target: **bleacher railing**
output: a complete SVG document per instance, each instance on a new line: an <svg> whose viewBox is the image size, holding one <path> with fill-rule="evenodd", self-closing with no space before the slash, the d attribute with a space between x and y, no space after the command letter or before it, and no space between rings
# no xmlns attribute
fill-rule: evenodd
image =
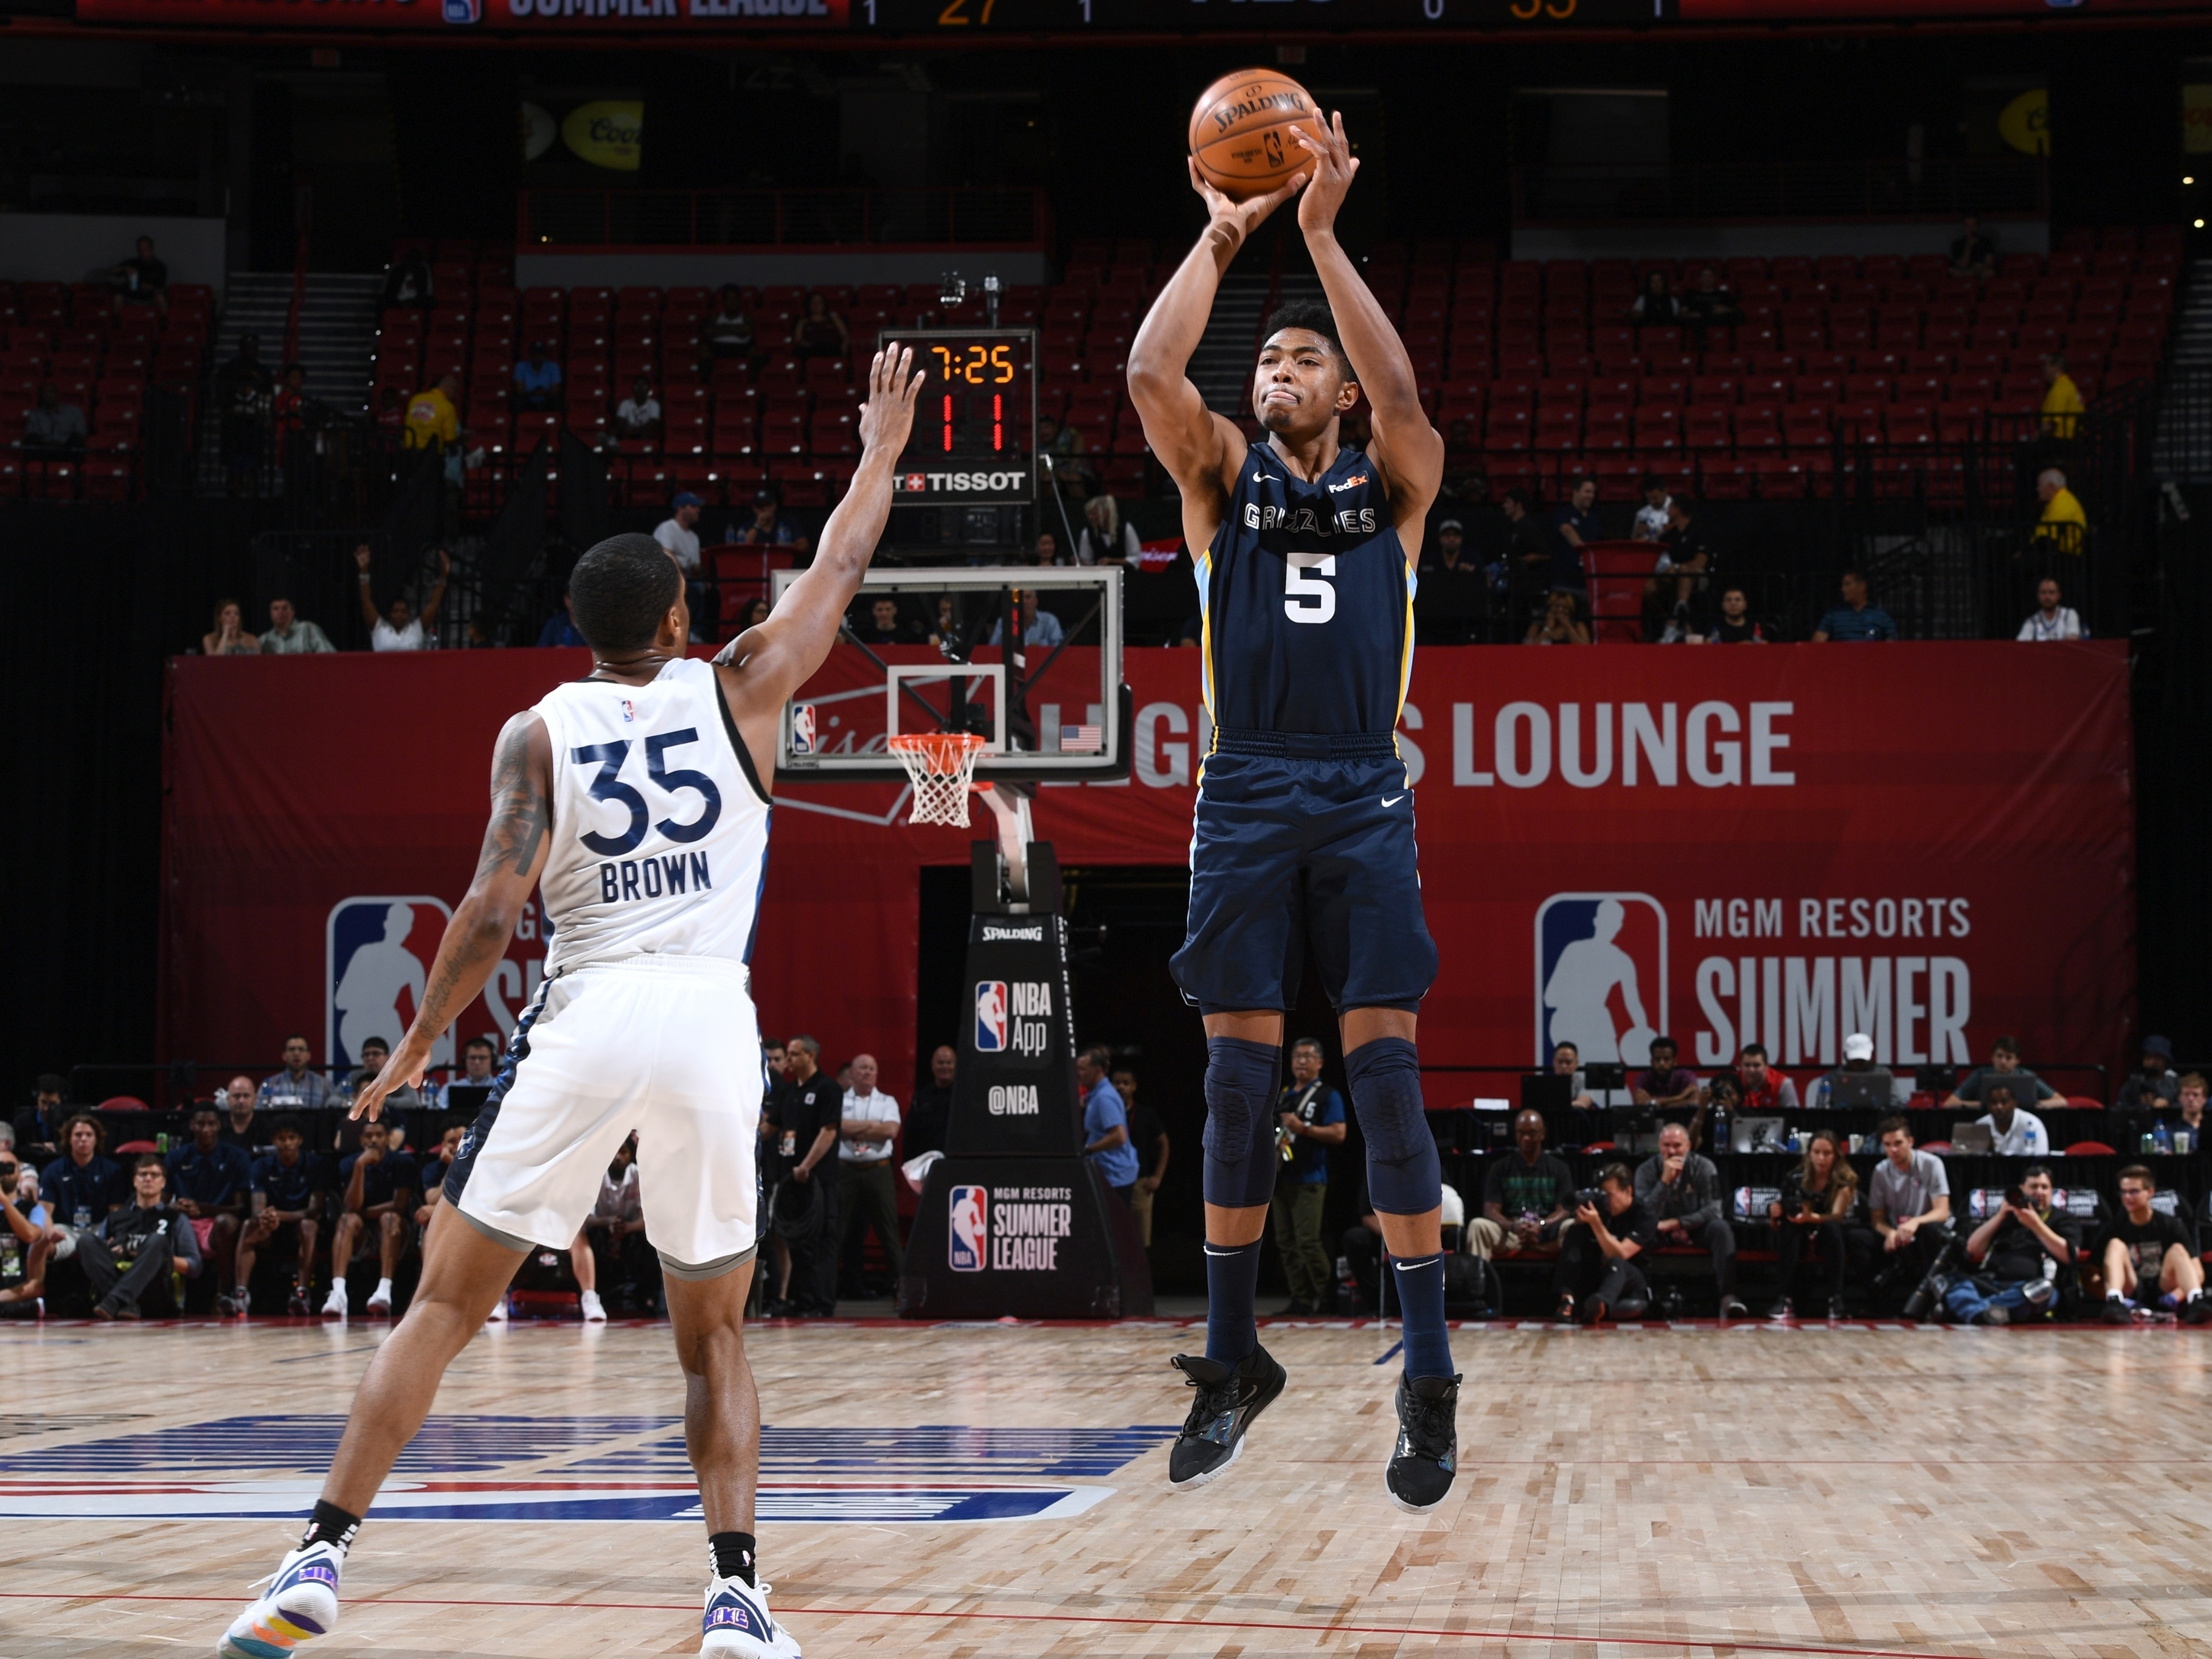
<svg viewBox="0 0 2212 1659"><path fill-rule="evenodd" d="M2048 211L2047 172L2037 159L1995 157L1837 162L1579 165L1534 163L1516 168L1513 182L1515 221L1522 224L1613 220L1693 219L1961 217L1965 215L2042 214Z"/></svg>
<svg viewBox="0 0 2212 1659"><path fill-rule="evenodd" d="M1007 187L921 189L748 189L721 191L640 191L538 188L521 192L518 217L518 250L528 253L612 247L1042 247L1052 238L1049 203L1042 189Z"/></svg>

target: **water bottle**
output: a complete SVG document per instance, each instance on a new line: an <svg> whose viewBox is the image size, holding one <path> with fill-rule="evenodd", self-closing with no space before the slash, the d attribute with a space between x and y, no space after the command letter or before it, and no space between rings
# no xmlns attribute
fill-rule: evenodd
<svg viewBox="0 0 2212 1659"><path fill-rule="evenodd" d="M2154 1131L2154 1144L2155 1152L2160 1155L2170 1155L2173 1150L2170 1131L2165 1122L2161 1120L2157 1125Z"/></svg>
<svg viewBox="0 0 2212 1659"><path fill-rule="evenodd" d="M157 1153L165 1156L169 1150L170 1138L167 1131L161 1131L155 1136L155 1146Z"/></svg>

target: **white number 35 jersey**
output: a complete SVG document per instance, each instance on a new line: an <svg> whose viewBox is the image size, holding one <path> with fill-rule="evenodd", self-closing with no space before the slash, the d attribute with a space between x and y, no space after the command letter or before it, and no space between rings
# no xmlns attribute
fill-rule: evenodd
<svg viewBox="0 0 2212 1659"><path fill-rule="evenodd" d="M654 680L642 687L592 680L562 684L534 706L550 739L554 783L551 848L539 883L545 915L553 930L547 972L646 953L747 961L753 943L769 837L770 806L744 752L710 663L686 659L668 663Z"/></svg>

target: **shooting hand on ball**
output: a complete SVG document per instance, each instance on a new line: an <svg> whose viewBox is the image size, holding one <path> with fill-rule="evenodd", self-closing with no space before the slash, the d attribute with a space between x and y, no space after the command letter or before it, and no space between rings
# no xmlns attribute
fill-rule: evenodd
<svg viewBox="0 0 2212 1659"><path fill-rule="evenodd" d="M1289 130L1295 140L1315 160L1308 187L1298 206L1300 228L1309 235L1333 233L1334 222L1360 162L1352 155L1340 111L1316 131L1303 124L1293 124Z"/></svg>
<svg viewBox="0 0 2212 1659"><path fill-rule="evenodd" d="M1310 174L1300 174L1270 192L1240 201L1232 200L1206 180L1200 172L1194 156L1188 161L1192 186L1206 204L1211 219L1210 232L1217 232L1226 238L1225 253L1232 255L1254 229L1305 184Z"/></svg>

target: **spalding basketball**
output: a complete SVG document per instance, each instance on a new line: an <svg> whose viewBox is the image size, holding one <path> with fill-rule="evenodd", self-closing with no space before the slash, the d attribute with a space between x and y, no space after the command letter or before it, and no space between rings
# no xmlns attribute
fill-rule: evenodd
<svg viewBox="0 0 2212 1659"><path fill-rule="evenodd" d="M1189 122L1189 149L1203 178L1224 195L1239 201L1271 192L1311 166L1312 159L1288 131L1293 122L1316 136L1324 119L1310 94L1297 82L1272 70L1251 69L1221 77L1200 95Z"/></svg>

